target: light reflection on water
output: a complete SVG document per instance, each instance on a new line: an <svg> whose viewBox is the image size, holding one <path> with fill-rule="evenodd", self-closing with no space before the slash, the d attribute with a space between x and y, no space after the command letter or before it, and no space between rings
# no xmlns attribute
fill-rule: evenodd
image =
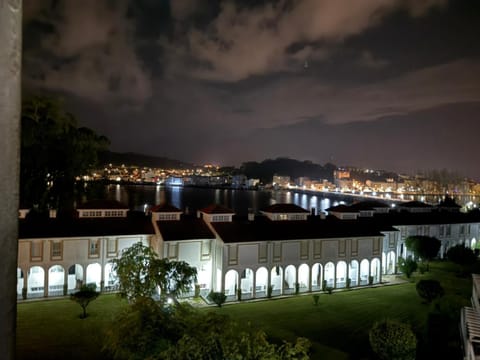
<svg viewBox="0 0 480 360"><path fill-rule="evenodd" d="M189 212L193 214L197 210L215 203L231 208L237 213L241 215L247 215L249 207L257 214L261 209L273 204L282 203L293 203L309 211L314 208L316 213L323 211L332 206L337 205L341 201L328 198L318 195L298 192L277 190L278 191L219 189L180 187L140 186L126 185L110 185L106 187L106 197L109 199L115 199L136 210L143 210L145 204L152 206L166 202L182 210L188 207ZM347 203L352 203L347 199Z"/></svg>

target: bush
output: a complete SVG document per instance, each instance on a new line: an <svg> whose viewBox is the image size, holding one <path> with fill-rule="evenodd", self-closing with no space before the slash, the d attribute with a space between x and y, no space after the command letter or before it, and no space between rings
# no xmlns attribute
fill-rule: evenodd
<svg viewBox="0 0 480 360"><path fill-rule="evenodd" d="M194 291L194 298L199 298L200 296L200 286L199 284L195 284Z"/></svg>
<svg viewBox="0 0 480 360"><path fill-rule="evenodd" d="M422 263L421 262L418 266L418 271L421 273L419 274L423 274L428 271L428 266L426 264Z"/></svg>
<svg viewBox="0 0 480 360"><path fill-rule="evenodd" d="M406 278L410 278L412 273L417 269L417 262L410 257L406 259L400 258L399 261L399 269L408 277Z"/></svg>
<svg viewBox="0 0 480 360"><path fill-rule="evenodd" d="M386 320L375 323L369 333L369 339L372 349L381 360L414 360L416 356L416 347L417 341L415 335L408 325L398 322L390 320Z"/></svg>
<svg viewBox="0 0 480 360"><path fill-rule="evenodd" d="M320 294L314 294L313 297L314 305L317 306L318 306L320 296L318 295Z"/></svg>
<svg viewBox="0 0 480 360"><path fill-rule="evenodd" d="M442 297L444 294L444 290L440 284L437 280L421 280L416 284L416 288L418 295L427 301L427 303L431 303L434 299Z"/></svg>
<svg viewBox="0 0 480 360"><path fill-rule="evenodd" d="M211 291L208 295L207 298L214 303L219 307L220 307L225 303L226 299L227 298L225 294L221 292L215 292Z"/></svg>
<svg viewBox="0 0 480 360"><path fill-rule="evenodd" d="M373 276L369 276L368 279L368 284L371 285L373 284L374 278Z"/></svg>
<svg viewBox="0 0 480 360"><path fill-rule="evenodd" d="M327 286L325 289L326 292L331 295L333 292L334 288L330 286Z"/></svg>
<svg viewBox="0 0 480 360"><path fill-rule="evenodd" d="M347 278L346 283L346 287L347 289L351 287L351 278Z"/></svg>
<svg viewBox="0 0 480 360"><path fill-rule="evenodd" d="M327 285L327 281L325 280L323 280L322 285L322 290L325 291L326 291Z"/></svg>
<svg viewBox="0 0 480 360"><path fill-rule="evenodd" d="M237 289L237 297L238 301L241 301L242 299L242 291L241 289Z"/></svg>
<svg viewBox="0 0 480 360"><path fill-rule="evenodd" d="M299 283L295 283L295 294L298 295L299 293L300 285Z"/></svg>
<svg viewBox="0 0 480 360"><path fill-rule="evenodd" d="M273 287L273 285L268 285L267 290L267 297L270 298L272 297Z"/></svg>

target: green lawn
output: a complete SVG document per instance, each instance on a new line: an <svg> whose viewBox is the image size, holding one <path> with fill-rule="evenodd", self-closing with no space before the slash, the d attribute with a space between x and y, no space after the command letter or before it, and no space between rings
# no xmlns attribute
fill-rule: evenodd
<svg viewBox="0 0 480 360"><path fill-rule="evenodd" d="M249 322L264 329L271 338L277 340L283 339L291 341L300 336L309 338L313 346L312 359L367 359L371 357L368 339L368 332L373 322L387 318L397 319L410 324L420 340L425 337L427 316L430 306L422 303L416 292L414 282L397 285L337 292L331 295L321 294L318 306L314 306L311 294L288 298L254 302L246 302L236 305L227 305L221 308L207 308L206 311L216 311L230 315L243 323ZM82 308L69 300L57 300L21 303L18 307L18 359L105 359L105 355L101 353L102 333L114 315L125 303L113 295L102 295L88 307L89 317L84 320L78 319ZM431 265L431 271L416 278L434 278L439 279L448 294L461 296L467 304L471 294L471 278L457 278L453 267L446 263L436 263ZM453 346L460 346L454 342Z"/></svg>

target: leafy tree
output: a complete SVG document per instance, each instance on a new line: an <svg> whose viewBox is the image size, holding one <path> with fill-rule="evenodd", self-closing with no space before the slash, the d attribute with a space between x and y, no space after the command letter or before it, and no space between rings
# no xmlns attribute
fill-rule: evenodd
<svg viewBox="0 0 480 360"><path fill-rule="evenodd" d="M224 293L220 292L213 292L213 291L208 294L207 298L214 303L219 307L220 307L224 304L226 300L226 296Z"/></svg>
<svg viewBox="0 0 480 360"><path fill-rule="evenodd" d="M197 271L195 267L192 267L187 263L183 261L170 261L167 259L156 259L152 264L153 266L152 271L154 272L155 280L161 291L161 295L163 298L170 297L174 300L180 295L190 290L197 279Z"/></svg>
<svg viewBox="0 0 480 360"><path fill-rule="evenodd" d="M411 257L406 258L408 259L400 258L399 259L399 267L400 271L404 273L407 277L408 278L410 278L412 273L417 269L417 262Z"/></svg>
<svg viewBox="0 0 480 360"><path fill-rule="evenodd" d="M424 236L410 236L405 239L405 244L407 248L415 254L415 258L419 258L423 260L429 261L437 256L441 246L441 242L434 237Z"/></svg>
<svg viewBox="0 0 480 360"><path fill-rule="evenodd" d="M157 287L156 276L152 265L158 258L156 253L149 247L144 245L140 242L134 244L130 247L123 250L120 258L112 260L113 265L112 269L118 277L119 281L119 291L121 296L125 297L130 301L134 301L140 298L145 298L153 296Z"/></svg>
<svg viewBox="0 0 480 360"><path fill-rule="evenodd" d="M140 298L153 297L158 287L161 292L161 300L165 301L169 295L175 300L178 295L189 290L196 279L197 272L195 268L182 261L170 261L167 259L159 259L157 254L150 247L146 246L139 242L124 250L120 258L112 260L113 268L118 277L120 285L120 294L125 297L130 301L135 301Z"/></svg>
<svg viewBox="0 0 480 360"><path fill-rule="evenodd" d="M52 207L66 209L73 207L74 182L76 177L84 174L96 163L98 152L106 149L109 143L107 138L97 135L90 129L83 127L78 128L76 121L72 114L65 111L60 100L54 98L37 96L26 99L23 104L22 111L20 194L22 202L32 205L36 205L41 209Z"/></svg>
<svg viewBox="0 0 480 360"><path fill-rule="evenodd" d="M447 258L451 261L457 264L462 265L470 265L476 262L477 257L472 249L464 246L460 244L452 247L447 251Z"/></svg>
<svg viewBox="0 0 480 360"><path fill-rule="evenodd" d="M386 320L375 323L369 333L369 339L372 349L379 358L383 360L414 360L416 356L416 349L417 341L415 335L408 325L392 320Z"/></svg>
<svg viewBox="0 0 480 360"><path fill-rule="evenodd" d="M136 303L119 316L107 334L105 349L109 350L115 359L166 359L171 360L190 359L194 360L229 359L242 359L246 360L267 359L275 360L308 359L309 342L305 339L298 339L295 344L285 342L281 345L272 344L268 341L264 332L248 326L240 325L227 316L218 314L214 312L205 312L197 310L186 304L179 304L173 307L172 312L145 299Z"/></svg>
<svg viewBox="0 0 480 360"><path fill-rule="evenodd" d="M90 284L86 285L83 285L80 290L70 295L71 300L76 302L82 307L83 311L82 315L79 317L83 319L87 317L86 309L90 302L96 299L101 294L96 291L96 284Z"/></svg>
<svg viewBox="0 0 480 360"><path fill-rule="evenodd" d="M426 300L430 304L434 299L442 297L444 294L444 290L440 283L437 280L430 279L426 280L420 280L416 285L416 289L419 296Z"/></svg>

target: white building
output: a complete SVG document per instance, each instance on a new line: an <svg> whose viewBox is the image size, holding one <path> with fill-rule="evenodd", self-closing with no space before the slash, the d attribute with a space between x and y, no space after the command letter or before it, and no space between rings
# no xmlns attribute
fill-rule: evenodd
<svg viewBox="0 0 480 360"><path fill-rule="evenodd" d="M326 217L315 216L294 204L277 204L264 209L258 216L237 217L233 211L220 205L213 205L198 211L196 216L183 214L181 210L169 205L154 206L149 214L135 213L116 202L91 202L78 208L78 217L71 219L48 218L36 219L32 216L19 220L18 295L28 297L61 295L74 291L82 283L95 283L103 290L116 289L116 279L111 270L110 260L121 255L121 250L139 241L150 246L163 258L186 261L198 270L198 284L203 295L212 290L224 292L230 298L254 298L320 290L327 286L335 288L373 284L382 281L382 275L396 273L398 257L408 255L404 245L405 237L412 235L426 235L438 237L442 242L441 257L449 247L459 243L474 247L479 236L480 212L464 213L432 208L431 212L399 211L387 211L388 205L369 202L329 209L331 215Z"/></svg>

